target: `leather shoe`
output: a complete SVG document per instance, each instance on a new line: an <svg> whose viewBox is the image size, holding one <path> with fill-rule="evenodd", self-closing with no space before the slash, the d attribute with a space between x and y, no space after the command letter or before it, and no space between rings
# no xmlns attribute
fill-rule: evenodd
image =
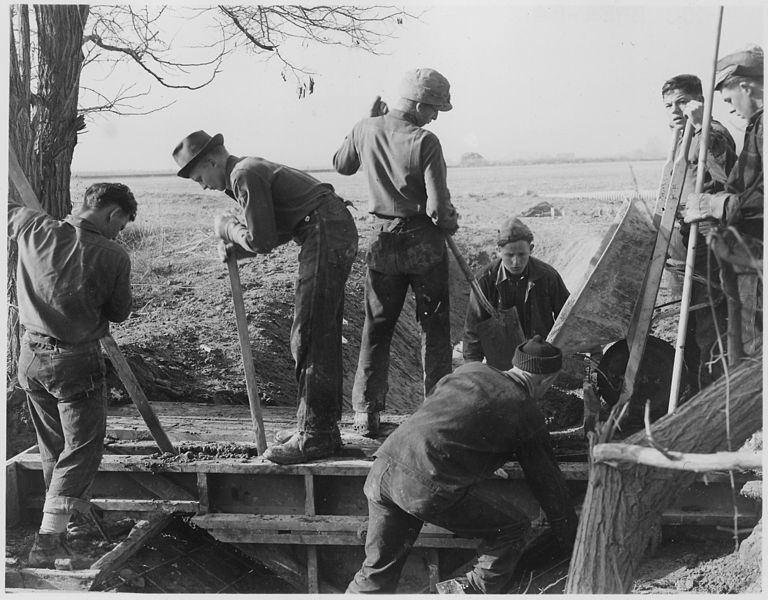
<svg viewBox="0 0 768 600"><path fill-rule="evenodd" d="M341 446L338 430L335 434L331 432L326 433L310 432L295 432L288 441L268 448L263 455L264 458L278 464L295 464L332 456Z"/></svg>
<svg viewBox="0 0 768 600"><path fill-rule="evenodd" d="M297 429L283 429L275 432L273 437L275 445L283 444L290 440L293 435L297 433ZM335 428L331 433L337 446L342 447L342 440L340 432L338 428Z"/></svg>

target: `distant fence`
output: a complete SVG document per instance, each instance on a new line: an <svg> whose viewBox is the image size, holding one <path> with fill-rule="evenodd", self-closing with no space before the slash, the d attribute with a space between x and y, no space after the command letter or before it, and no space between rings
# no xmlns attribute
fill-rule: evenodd
<svg viewBox="0 0 768 600"><path fill-rule="evenodd" d="M639 192L634 190L610 190L608 191L593 191L547 194L548 197L558 198L581 199L607 201L617 201L622 202L638 196L647 203L655 203L657 192L654 190L640 190Z"/></svg>

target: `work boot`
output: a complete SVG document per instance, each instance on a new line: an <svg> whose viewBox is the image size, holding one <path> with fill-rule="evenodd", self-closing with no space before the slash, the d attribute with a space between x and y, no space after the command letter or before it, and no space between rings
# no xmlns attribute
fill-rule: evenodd
<svg viewBox="0 0 768 600"><path fill-rule="evenodd" d="M373 438L378 435L380 424L380 412L376 411L372 412L355 412L353 425L353 429L356 433L365 437Z"/></svg>
<svg viewBox="0 0 768 600"><path fill-rule="evenodd" d="M273 437L275 445L283 444L290 440L291 437L297 433L297 429L284 429L276 431ZM342 440L340 432L338 428L335 428L331 434L339 447L342 447Z"/></svg>
<svg viewBox="0 0 768 600"><path fill-rule="evenodd" d="M287 442L272 446L265 451L263 458L279 464L295 464L332 456L341 446L340 434L337 429L336 432L321 433L315 432L295 432Z"/></svg>
<svg viewBox="0 0 768 600"><path fill-rule="evenodd" d="M60 559L73 558L72 552L65 543L65 533L36 533L34 543L30 551L28 559L28 567L37 568L47 568L51 569L55 568L55 560Z"/></svg>
<svg viewBox="0 0 768 600"><path fill-rule="evenodd" d="M472 586L467 577L462 576L452 579L443 581L436 584L436 590L438 594L480 594L481 592L477 590Z"/></svg>

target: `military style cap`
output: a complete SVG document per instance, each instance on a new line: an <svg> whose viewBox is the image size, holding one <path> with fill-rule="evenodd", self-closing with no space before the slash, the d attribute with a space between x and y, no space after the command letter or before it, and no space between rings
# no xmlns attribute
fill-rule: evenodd
<svg viewBox="0 0 768 600"><path fill-rule="evenodd" d="M729 54L718 61L715 82L715 89L719 90L727 78L734 76L755 77L762 78L764 66L763 51L761 47L755 45L742 50Z"/></svg>
<svg viewBox="0 0 768 600"><path fill-rule="evenodd" d="M525 241L532 243L534 238L533 234L529 228L518 217L511 217L506 219L499 230L497 243L500 248L509 243L520 241Z"/></svg>
<svg viewBox="0 0 768 600"><path fill-rule="evenodd" d="M401 84L400 94L402 98L435 106L439 111L448 111L452 109L452 105L450 101L450 85L447 79L436 70L429 68L419 68L407 72Z"/></svg>

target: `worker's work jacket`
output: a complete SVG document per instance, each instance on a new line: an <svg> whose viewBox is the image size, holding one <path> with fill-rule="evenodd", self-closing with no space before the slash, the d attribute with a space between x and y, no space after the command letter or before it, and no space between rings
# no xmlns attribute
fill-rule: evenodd
<svg viewBox="0 0 768 600"><path fill-rule="evenodd" d="M265 253L277 246L288 242L293 238L295 231L315 209L326 202L335 201L334 188L329 184L321 182L305 172L258 157L241 158L229 156L226 167L228 187L225 192L239 203L243 209L248 233L245 242L253 251Z"/></svg>
<svg viewBox="0 0 768 600"><path fill-rule="evenodd" d="M569 292L559 274L552 266L531 256L527 265L528 275L522 309L518 315L526 340L538 334L546 338L550 331L556 318L569 296ZM515 306L515 283L506 274L499 257L481 272L477 280L481 289L491 305L499 309L507 309ZM477 330L477 325L491 316L480 305L473 293L470 298L465 319L463 342L463 353L465 361L482 361L485 355Z"/></svg>
<svg viewBox="0 0 768 600"><path fill-rule="evenodd" d="M462 366L440 380L419 409L390 435L375 454L376 458L388 461L390 469L418 480L431 495L427 499L409 495L413 506L400 506L406 511L418 514L424 504L448 504L465 493L474 484L492 477L493 473L506 462L515 460L519 462L532 491L551 521L574 520L570 497L550 445L543 415L533 400L527 384L510 373L500 371L483 363L471 363Z"/></svg>
<svg viewBox="0 0 768 600"><path fill-rule="evenodd" d="M109 322L121 322L129 316L132 302L130 279L130 259L123 246L105 237L95 225L85 219L72 215L63 220L56 220L43 212L21 206L9 196L8 217L8 237L18 243L17 287L19 319L25 330L53 338L57 343L76 345L94 342L109 332Z"/></svg>
<svg viewBox="0 0 768 600"><path fill-rule="evenodd" d="M744 144L735 166L730 173L725 190L730 196L726 205L725 224L735 226L740 232L748 234L758 239L763 240L764 196L763 159L763 110L762 108L750 118L745 133Z"/></svg>
<svg viewBox="0 0 768 600"><path fill-rule="evenodd" d="M457 213L451 202L446 177L447 170L440 142L434 134L416 125L412 117L400 110L391 110L387 115L363 119L356 124L335 154L333 159L335 170L344 175L353 175L363 166L368 182L370 199L369 212L384 218L406 218L421 215L428 215L438 227L452 231L456 229Z"/></svg>

